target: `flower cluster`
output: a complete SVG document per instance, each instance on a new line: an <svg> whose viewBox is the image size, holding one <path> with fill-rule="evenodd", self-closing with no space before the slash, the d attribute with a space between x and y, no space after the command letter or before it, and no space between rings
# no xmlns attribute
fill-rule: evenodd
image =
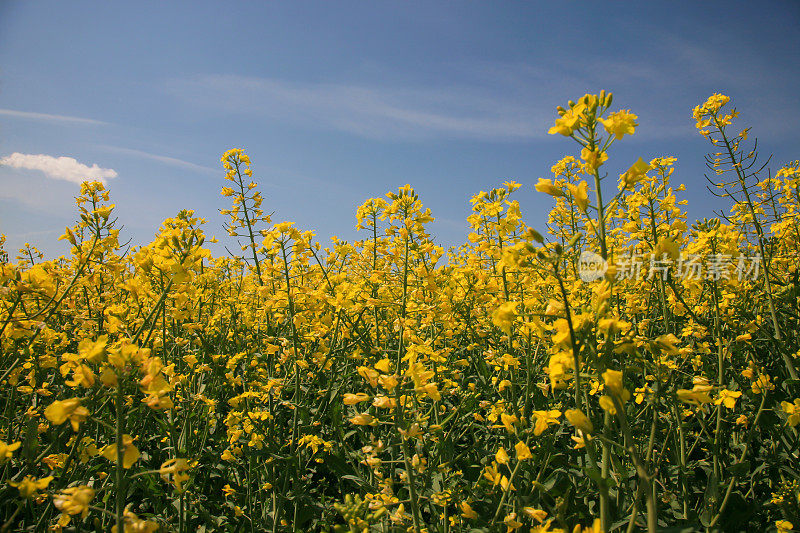
<svg viewBox="0 0 800 533"><path fill-rule="evenodd" d="M514 532L598 532L621 528L790 531L800 520L797 430L800 420L798 312L800 165L793 161L773 174L755 172L747 131L730 134L736 115L725 96L715 95L694 110L696 125L715 147L707 162L733 206L727 218L688 222L674 156L614 160L612 147L638 132L637 114L612 109L613 95L601 91L559 108L551 133L569 138L575 148L534 185L509 181L472 197L467 241L445 252L428 230L434 217L410 184L356 209L357 239L324 242L290 222L273 223L254 179L250 158L239 148L223 154L226 230L239 247L219 258L205 248L205 221L187 209L164 221L149 244L128 249L121 243L109 191L97 181L83 184L77 199L78 221L62 235L70 254L47 261L30 245L13 261L0 248L0 495L5 530L209 531ZM524 187L542 192L553 202L545 232L528 226L516 191ZM730 274L737 258L758 258L758 269L745 262L741 275L721 275L723 258ZM648 258L652 275L631 275L634 258ZM588 263L595 270L589 279L580 270Z"/></svg>

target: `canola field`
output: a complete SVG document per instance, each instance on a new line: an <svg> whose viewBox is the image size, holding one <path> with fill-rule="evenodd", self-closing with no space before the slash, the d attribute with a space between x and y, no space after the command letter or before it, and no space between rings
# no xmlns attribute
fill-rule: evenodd
<svg viewBox="0 0 800 533"><path fill-rule="evenodd" d="M688 221L672 155L634 162L615 159L613 146L636 134L636 114L614 107L612 95L601 91L559 108L550 134L563 136L566 156L534 188L553 199L547 228L531 228L522 220L514 181L473 197L468 241L446 252L425 229L434 218L410 186L365 202L356 213L360 241L320 243L311 232L271 219L242 149L222 155L229 238L237 253L214 258L205 245L205 220L186 210L163 222L151 244L123 249L110 192L99 182L85 182L77 199L78 222L61 236L71 247L70 255L45 261L33 246L0 257L0 531L225 532L420 532L791 531L800 524L798 452L800 337L800 162L767 163L727 97L717 93L693 110L698 143L707 143L710 189L727 199L730 210L715 218Z"/></svg>

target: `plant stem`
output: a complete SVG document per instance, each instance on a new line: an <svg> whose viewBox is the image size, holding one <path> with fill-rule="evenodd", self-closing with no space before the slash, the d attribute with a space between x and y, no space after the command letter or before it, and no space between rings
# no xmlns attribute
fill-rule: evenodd
<svg viewBox="0 0 800 533"><path fill-rule="evenodd" d="M118 533L124 533L124 514L125 492L123 489L123 468L124 446L123 440L125 416L122 380L118 379L116 398L116 478L115 485L116 507L116 524Z"/></svg>

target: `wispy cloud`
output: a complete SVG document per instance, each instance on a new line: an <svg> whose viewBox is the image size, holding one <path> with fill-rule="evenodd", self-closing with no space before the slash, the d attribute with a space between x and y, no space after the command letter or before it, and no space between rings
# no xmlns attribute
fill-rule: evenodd
<svg viewBox="0 0 800 533"><path fill-rule="evenodd" d="M106 145L97 145L98 148L105 151L129 155L156 161L169 165L188 169L212 175L218 175L224 172L222 170L204 166L177 158L150 153L145 151L121 147Z"/></svg>
<svg viewBox="0 0 800 533"><path fill-rule="evenodd" d="M99 125L106 125L109 123L92 119L78 117L31 112L6 109L0 109L0 116L8 116L16 118L54 122L62 122L76 124Z"/></svg>
<svg viewBox="0 0 800 533"><path fill-rule="evenodd" d="M544 117L536 116L536 112L522 100L499 98L473 87L414 88L381 87L359 84L303 83L276 79L226 75L210 75L169 81L166 89L176 97L189 103L228 112L262 116L284 121L343 131L371 138L406 139L430 138L521 139L543 136L541 124Z"/></svg>
<svg viewBox="0 0 800 533"><path fill-rule="evenodd" d="M39 237L47 235L58 235L59 233L63 233L63 230L54 229L50 230L33 231L24 233L17 235L17 239L24 240L28 240L32 237Z"/></svg>
<svg viewBox="0 0 800 533"><path fill-rule="evenodd" d="M652 67L629 69L624 62L604 61L604 70L586 67L567 73L557 65L541 65L534 68L523 63L473 65L456 69L463 81L458 84L430 87L384 86L353 83L300 83L277 79L227 75L210 75L169 81L166 88L174 97L188 104L219 112L238 114L313 128L341 131L369 138L395 140L461 139L485 141L524 141L545 138L556 116L554 107L568 98L576 98L585 93L632 83L650 88L660 74ZM643 118L643 135L636 138L653 140L683 136L691 130L688 120L651 125Z"/></svg>
<svg viewBox="0 0 800 533"><path fill-rule="evenodd" d="M98 180L104 182L108 179L117 177L117 172L112 169L101 168L95 163L91 167L81 163L71 157L57 157L41 154L24 154L16 152L0 159L0 164L14 168L42 171L49 178L76 183L80 183L86 180Z"/></svg>
<svg viewBox="0 0 800 533"><path fill-rule="evenodd" d="M738 100L752 111L789 129L796 121L797 112L790 102L795 73L773 72L758 53L743 45L719 49L728 37L706 32L702 43L674 32L641 30L636 35L651 44L616 54L588 54L584 61L576 61L558 51L532 63L528 61L492 62L472 61L442 65L443 73L433 85L415 85L388 69L375 68L355 81L325 82L293 81L278 78L235 75L205 75L169 80L164 87L178 101L210 112L225 113L251 120L346 132L364 137L391 140L462 139L489 141L510 141L542 139L555 117L554 106L604 88L618 93L618 103L640 114L641 133L634 137L635 142L681 138L694 133L689 110L708 95L710 89L727 91L732 95L764 94L786 118L775 117L755 101ZM768 124L770 133L776 131L775 125Z"/></svg>

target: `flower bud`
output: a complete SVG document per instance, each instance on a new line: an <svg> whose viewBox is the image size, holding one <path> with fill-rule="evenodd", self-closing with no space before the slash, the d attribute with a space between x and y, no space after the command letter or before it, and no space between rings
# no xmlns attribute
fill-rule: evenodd
<svg viewBox="0 0 800 533"><path fill-rule="evenodd" d="M530 239L531 239L541 244L541 243L545 242L541 234L533 228L529 227L526 232L526 236Z"/></svg>
<svg viewBox="0 0 800 533"><path fill-rule="evenodd" d="M581 236L579 233L576 233L570 240L567 245L568 248L572 247L577 243Z"/></svg>

